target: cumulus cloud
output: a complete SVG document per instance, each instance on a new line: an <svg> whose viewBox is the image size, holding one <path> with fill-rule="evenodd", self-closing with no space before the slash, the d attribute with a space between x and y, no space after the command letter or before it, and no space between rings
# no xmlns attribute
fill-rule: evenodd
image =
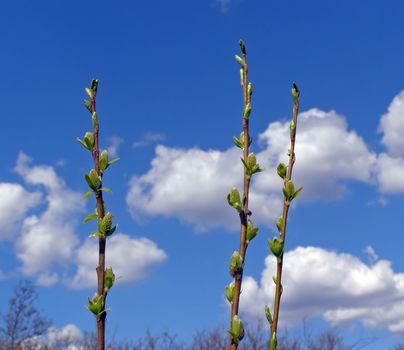
<svg viewBox="0 0 404 350"><path fill-rule="evenodd" d="M377 167L377 176L378 184L380 192L388 194L395 194L404 192L404 158L398 157L392 157L387 154L383 153L378 156Z"/></svg>
<svg viewBox="0 0 404 350"><path fill-rule="evenodd" d="M378 156L376 168L376 175L380 192L388 194L396 194L404 192L404 140L402 136L404 133L404 91L401 91L393 100L389 106L387 112L381 118L378 131L382 134L382 144L384 144L386 148L386 152L382 152Z"/></svg>
<svg viewBox="0 0 404 350"><path fill-rule="evenodd" d="M106 264L112 266L116 276L122 278L117 281L125 283L135 282L145 277L147 268L151 266L162 262L167 259L166 253L161 249L151 240L144 238L132 238L124 234L120 233L112 236L107 243L107 247ZM72 282L69 282L69 287L73 289L79 289L92 287L96 285L96 275L94 270L98 262L98 239L88 239L78 250L76 256L77 270Z"/></svg>
<svg viewBox="0 0 404 350"><path fill-rule="evenodd" d="M226 196L232 186L242 189L242 165L240 161L240 150L233 148L224 151L214 150L203 150L198 148L186 149L171 148L159 145L148 172L140 176L136 176L131 179L127 202L133 216L139 220L145 215L160 215L177 218L193 225L198 229L205 229L216 226L235 228L234 211L226 204ZM301 199L312 200L332 200L343 197L346 192L346 183L352 181L371 182L376 155L370 151L361 137L354 131L349 130L345 118L333 111L327 112L316 109L311 109L299 115L299 133L297 137L296 150L297 158L294 174L295 184L304 187ZM275 170L279 162L287 162L287 152L289 145L289 121L270 123L266 130L259 135L259 140L264 149L257 153L258 160L265 171L253 177L251 191L251 209L253 213L253 220L261 224L270 224L278 216L282 201L281 192L282 183Z"/></svg>
<svg viewBox="0 0 404 350"><path fill-rule="evenodd" d="M78 347L74 344L82 339L82 333L76 325L72 324L68 324L61 329L54 327L48 329L45 341L46 346L53 347L65 343L69 343L65 350L78 350Z"/></svg>
<svg viewBox="0 0 404 350"><path fill-rule="evenodd" d="M16 243L16 253L22 264L21 270L27 276L39 275L38 282L45 285L50 285L56 282L58 278L51 270L55 265L65 265L70 262L78 240L74 232L77 221L77 214L83 210L84 203L80 194L69 189L64 182L56 173L53 167L31 165L32 161L26 154L20 152L15 169L18 174L22 176L25 182L32 185L41 185L45 189L47 206L45 211L39 215L31 215L23 220L21 235Z"/></svg>
<svg viewBox="0 0 404 350"><path fill-rule="evenodd" d="M299 247L286 253L283 274L282 316L281 321L285 325L299 322L303 319L317 316L321 316L334 325L355 321L359 321L368 327L386 328L393 332L404 332L404 301L404 273L394 273L390 261L378 260L369 265L349 254L343 254L314 247ZM241 296L241 311L252 318L263 318L262 306L266 304L273 306L274 286L272 276L276 274L276 259L271 255L266 258L264 271L259 282L252 278L247 276L243 282L243 292Z"/></svg>
<svg viewBox="0 0 404 350"><path fill-rule="evenodd" d="M394 157L404 157L404 137L403 139L404 131L404 91L401 91L393 100L389 106L387 113L382 116L379 127L379 132L383 133L382 139L382 143L386 146L389 154Z"/></svg>
<svg viewBox="0 0 404 350"><path fill-rule="evenodd" d="M19 233L20 227L19 227L23 219L26 215L28 211L40 203L41 197L41 192L30 192L24 189L20 184L12 183L0 183L0 220L1 224L0 233L0 241L15 238L15 235Z"/></svg>
<svg viewBox="0 0 404 350"><path fill-rule="evenodd" d="M296 145L296 162L294 168L294 182L305 187L301 197L306 199L321 200L332 200L342 197L346 192L346 184L350 181L371 182L373 169L376 159L376 154L370 151L362 138L354 130L349 130L345 118L334 111L325 112L318 109L311 109L299 115L297 140ZM261 159L269 161L269 166L273 167L282 161L286 161L285 156L289 147L289 123L273 122L259 137L260 141L266 146L265 150L259 154ZM266 181L265 176L275 171L270 168L259 180L257 176L257 182Z"/></svg>

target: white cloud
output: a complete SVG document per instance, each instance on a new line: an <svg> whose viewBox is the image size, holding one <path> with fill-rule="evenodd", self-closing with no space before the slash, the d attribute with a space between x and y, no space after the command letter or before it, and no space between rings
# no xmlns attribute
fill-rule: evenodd
<svg viewBox="0 0 404 350"><path fill-rule="evenodd" d="M107 148L108 154L110 158L114 158L117 157L118 153L117 153L120 146L124 141L124 139L116 136L113 136L108 139L109 143L108 147Z"/></svg>
<svg viewBox="0 0 404 350"><path fill-rule="evenodd" d="M388 194L399 194L404 192L404 140L402 136L404 133L404 91L401 91L397 96L396 95L388 108L388 112L381 117L378 131L383 134L382 139L382 143L386 146L387 151L379 154L378 156L376 168L376 175L380 192Z"/></svg>
<svg viewBox="0 0 404 350"><path fill-rule="evenodd" d="M175 217L185 222L195 225L197 229L204 229L216 226L235 228L237 224L234 211L226 204L226 196L231 187L236 186L241 190L243 165L240 161L240 150L232 148L225 151L211 150L170 148L159 145L149 171L141 176L132 178L128 195L127 202L133 216L139 220L144 214ZM294 181L297 186L303 186L302 199L311 200L331 200L342 197L346 192L346 182L353 181L372 182L372 172L377 156L369 150L363 140L353 131L348 130L345 119L333 111L328 112L312 109L300 114L296 147L296 161L294 173ZM254 176L252 180L250 207L253 213L252 219L260 224L271 225L274 219L280 214L282 197L281 189L282 183L275 170L279 162L287 162L287 151L289 147L289 122L274 122L258 137L265 149L257 154L258 161L266 171Z"/></svg>
<svg viewBox="0 0 404 350"><path fill-rule="evenodd" d="M336 325L347 322L360 321L367 327L386 328L393 332L404 332L404 324L402 320L404 316L404 273L396 273L392 270L391 263L385 260L379 260L370 265L365 264L357 258L349 254L342 254L315 247L299 247L285 254L283 273L283 290L280 321L288 325L299 322L303 319L318 316L322 316L328 321ZM273 305L274 285L271 277L276 274L276 259L271 255L265 259L265 268L262 274L260 283L247 276L243 282L243 292L241 296L241 311L252 318L263 317L263 304Z"/></svg>
<svg viewBox="0 0 404 350"><path fill-rule="evenodd" d="M16 255L22 262L22 273L30 276L40 274L38 282L45 285L49 285L57 281L57 277L50 271L56 265L67 265L71 260L75 246L79 243L74 231L77 220L77 214L83 210L84 202L81 195L69 189L63 181L50 166L31 166L32 159L20 152L15 169L23 178L25 182L34 185L42 185L46 193L47 209L40 215L34 215L24 218L21 236L16 243Z"/></svg>
<svg viewBox="0 0 404 350"><path fill-rule="evenodd" d="M48 328L47 335L46 344L49 346L55 346L60 344L64 342L69 343L73 343L72 347L68 347L66 350L75 349L74 343L81 340L83 335L79 328L73 324L68 324L61 329L54 327Z"/></svg>
<svg viewBox="0 0 404 350"><path fill-rule="evenodd" d="M404 156L404 137L403 139L404 131L404 91L401 91L393 100L389 106L387 113L383 115L380 121L379 132L383 133L382 142L387 148L389 155L395 157Z"/></svg>
<svg viewBox="0 0 404 350"><path fill-rule="evenodd" d="M296 160L293 177L295 183L304 187L302 197L306 199L321 200L332 200L342 197L346 192L346 182L351 181L371 182L373 169L376 159L376 155L370 151L363 140L355 131L349 130L345 118L334 111L325 112L318 109L311 109L300 114L298 118L298 132L296 138ZM280 162L287 162L286 156L289 146L289 123L274 122L259 136L260 142L266 146L265 151L260 153L260 159L267 160L271 168L261 176L257 177L257 182L268 182L275 172L273 168ZM267 175L268 179L264 179Z"/></svg>
<svg viewBox="0 0 404 350"><path fill-rule="evenodd" d="M116 276L121 278L117 281L124 283L135 282L145 277L147 268L151 266L165 261L167 257L166 253L161 249L151 240L144 238L135 239L121 233L115 234L107 240L106 261L106 265L111 265ZM69 281L69 287L73 289L79 289L93 287L97 284L95 269L98 263L98 239L90 238L78 249L76 259L77 267L77 271L71 283Z"/></svg>
<svg viewBox="0 0 404 350"><path fill-rule="evenodd" d="M147 132L147 133L143 135L143 136L140 140L136 141L132 144L132 146L134 149L150 145L160 141L163 141L165 138L165 134L161 133L151 132Z"/></svg>
<svg viewBox="0 0 404 350"><path fill-rule="evenodd" d="M0 235L0 241L14 238L19 232L21 222L29 210L39 204L41 197L41 193L37 192L29 192L20 185L15 183L0 183L0 220L1 224Z"/></svg>
<svg viewBox="0 0 404 350"><path fill-rule="evenodd" d="M380 192L385 193L396 194L404 192L404 158L399 157L397 158L392 157L387 154L383 153L378 156L377 167L377 178Z"/></svg>

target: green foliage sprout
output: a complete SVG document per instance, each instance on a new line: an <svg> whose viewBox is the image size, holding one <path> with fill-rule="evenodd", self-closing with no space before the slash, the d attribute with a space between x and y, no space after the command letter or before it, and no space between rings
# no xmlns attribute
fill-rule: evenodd
<svg viewBox="0 0 404 350"><path fill-rule="evenodd" d="M249 120L252 109L251 99L253 90L252 83L248 81L248 69L245 43L241 39L238 44L240 44L241 56L235 55L236 60L240 66L240 81L243 93L242 127L243 129L238 139L235 135L233 138L234 145L242 150L241 162L244 169L244 180L243 195L235 188L231 189L227 197L228 204L236 210L240 219L240 242L239 251L235 251L232 255L230 261L230 274L235 280L226 287L226 297L231 305L231 315L230 328L228 332L230 335L230 346L231 350L236 350L244 335L244 326L238 314L243 272L244 268L246 252L248 245L256 236L259 229L253 226L253 222L247 218L252 214L248 207L250 182L253 175L262 171L258 163L254 153L249 153L249 147L252 142L249 132Z"/></svg>
<svg viewBox="0 0 404 350"><path fill-rule="evenodd" d="M98 237L99 245L99 261L96 269L97 273L98 286L97 291L92 298L88 298L87 309L96 317L97 323L97 350L105 350L105 327L107 311L105 305L107 296L115 281L115 274L110 266L105 269L105 260L106 238L115 232L117 225L113 225L113 215L107 212L103 196L103 192L107 192L111 193L111 190L102 186L104 172L114 163L120 158L109 160L107 149L100 153L99 142L99 125L98 116L96 110L96 99L98 87L98 80L93 79L89 87L85 89L89 99L84 99L84 104L91 116L93 131L87 131L84 136L83 140L78 138L77 141L87 150L91 153L93 161L93 168L83 176L90 190L84 196L87 200L91 195L95 195L96 203L95 211L84 218L83 223L97 218L97 230L90 233L90 237Z"/></svg>
<svg viewBox="0 0 404 350"><path fill-rule="evenodd" d="M288 214L291 202L298 196L303 187L296 189L292 180L292 172L295 161L295 147L296 135L297 119L299 107L299 98L300 92L296 84L293 82L292 91L292 97L294 102L293 111L293 118L290 124L290 148L288 152L289 160L288 167L284 163L280 163L277 168L277 172L284 184L282 191L284 196L283 213L276 221L276 226L279 232L280 236L268 240L269 249L277 260L277 275L273 277L275 288L274 311L272 316L269 306L265 305L264 309L266 317L270 326L270 350L276 350L278 344L277 329L279 317L280 301L283 290L282 283L282 277L283 257L286 234L286 229Z"/></svg>

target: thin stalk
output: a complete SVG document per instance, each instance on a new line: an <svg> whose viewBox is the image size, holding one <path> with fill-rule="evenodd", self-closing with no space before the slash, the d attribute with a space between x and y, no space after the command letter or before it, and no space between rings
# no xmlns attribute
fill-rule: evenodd
<svg viewBox="0 0 404 350"><path fill-rule="evenodd" d="M98 295L102 295L104 294L105 268L105 261L106 239L103 237L99 237L99 254L98 265L96 269L97 277ZM105 292L104 299L104 303L100 317L97 318L97 328L98 350L105 350L105 324L107 311L105 309L105 305L107 294ZM94 164L94 168L101 179L103 174L100 169L99 162L99 123L93 123L94 147L92 154ZM96 205L98 220L103 220L105 213L104 208L103 191L99 191L95 194L96 198ZM91 110L92 114L96 113L96 91L94 91L93 97L90 99L91 103ZM102 183L101 181L100 187L102 187Z"/></svg>
<svg viewBox="0 0 404 350"><path fill-rule="evenodd" d="M239 211L240 223L240 241L239 252L244 264L247 248L246 235L247 221L247 217L249 213L248 206L249 196L250 176L246 173L246 169L244 166L243 191L243 210ZM238 314L243 271L235 277L235 294L232 305L231 316L232 317ZM243 156L246 162L249 154L249 126L248 119L242 117L242 124L244 135L243 145L244 143ZM244 110L248 102L251 102L251 97L247 96L246 86L248 79L248 67L246 59L246 54L243 54L243 59L245 63L244 68L243 78L241 81L241 85L243 90ZM237 344L232 344L232 350L237 348Z"/></svg>
<svg viewBox="0 0 404 350"><path fill-rule="evenodd" d="M245 262L247 248L250 241L256 236L258 229L253 227L252 222L248 218L252 213L249 209L249 193L251 178L253 174L261 171L254 154L249 152L249 147L251 143L251 139L249 133L249 118L251 111L251 105L252 85L248 80L248 67L245 47L244 42L240 39L240 45L242 56L235 57L240 66L240 80L243 94L242 133L239 139L233 136L233 141L235 145L243 150L243 156L241 160L244 166L243 183L243 195L241 199L237 189L233 188L227 198L230 205L238 211L240 222L240 231L239 250L234 252L231 258L230 265L230 272L235 281L226 287L226 296L231 305L230 340L230 350L237 350L239 342L243 338L244 334L243 324L238 316L243 273Z"/></svg>
<svg viewBox="0 0 404 350"><path fill-rule="evenodd" d="M277 344L277 331L279 316L281 295L283 291L282 282L283 256L283 247L282 252L277 258L277 271L275 283L275 294L272 323L270 320L271 335L270 350L276 350ZM298 98L300 93L295 83L293 85L292 94L294 99L293 114L293 118L290 127L290 137L289 160L285 178L280 173L280 175L284 180L284 189L286 189L289 182L291 184L293 168L295 161L295 149L296 135L297 121L299 106L299 102ZM301 188L296 191L293 190L294 193L289 193L289 197L284 191L284 197L283 210L280 231L280 241L283 242L283 246L284 248L286 237L286 231L288 215L291 202L300 192Z"/></svg>
<svg viewBox="0 0 404 350"><path fill-rule="evenodd" d="M115 276L111 266L105 267L106 238L114 233L117 226L112 226L113 215L109 212L106 212L106 208L103 197L103 191L111 192L110 189L102 187L102 181L105 170L120 158L109 160L107 149L100 153L99 140L99 124L96 109L96 98L98 86L98 80L92 80L90 88L85 88L90 100L84 100L84 103L91 115L93 127L93 132L86 132L84 136L84 141L78 138L77 141L86 149L91 152L93 160L93 169L87 174L85 174L85 179L91 191L89 191L85 194L85 198L89 198L94 193L96 200L96 210L85 218L83 222L89 221L93 219L97 219L98 225L97 231L91 233L89 237L98 237L99 248L98 263L96 270L97 274L97 291L91 300L89 297L87 307L89 311L93 313L97 321L97 350L105 350L105 326L107 311L105 305L107 296L115 281Z"/></svg>

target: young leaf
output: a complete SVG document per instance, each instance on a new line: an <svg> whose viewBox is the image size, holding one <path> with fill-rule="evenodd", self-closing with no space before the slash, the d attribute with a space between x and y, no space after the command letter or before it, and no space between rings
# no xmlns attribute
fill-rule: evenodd
<svg viewBox="0 0 404 350"><path fill-rule="evenodd" d="M85 193L84 198L87 199L91 196L91 194L95 193L93 191L89 191Z"/></svg>
<svg viewBox="0 0 404 350"><path fill-rule="evenodd" d="M236 55L235 54L235 58L238 63L243 67L244 67L245 63L244 61L240 56Z"/></svg>
<svg viewBox="0 0 404 350"><path fill-rule="evenodd" d="M268 305L264 305L266 306L264 308L266 317L270 325L272 324L273 320L272 321L272 316Z"/></svg>
<svg viewBox="0 0 404 350"><path fill-rule="evenodd" d="M249 82L247 88L247 93L250 98L252 95L253 89L252 84L253 83Z"/></svg>
<svg viewBox="0 0 404 350"><path fill-rule="evenodd" d="M243 113L243 117L244 119L248 119L250 115L252 109L251 104L252 103L247 103L246 107L245 108Z"/></svg>
<svg viewBox="0 0 404 350"><path fill-rule="evenodd" d="M277 339L276 332L273 332L272 337L271 335L270 348L272 350L276 350L277 348Z"/></svg>
<svg viewBox="0 0 404 350"><path fill-rule="evenodd" d="M108 158L108 154L107 150L103 150L100 155L99 160L99 166L101 171L103 171L107 169L109 165L108 164L109 159Z"/></svg>
<svg viewBox="0 0 404 350"><path fill-rule="evenodd" d="M252 241L252 239L254 239L257 234L259 230L259 228L254 228L252 222L249 220L248 220L246 232L246 238L248 242Z"/></svg>
<svg viewBox="0 0 404 350"><path fill-rule="evenodd" d="M226 286L226 297L229 302L229 303L233 303L234 296L235 292L235 283L233 282Z"/></svg>
<svg viewBox="0 0 404 350"><path fill-rule="evenodd" d="M90 150L85 142L79 138L76 138L76 139L85 149Z"/></svg>
<svg viewBox="0 0 404 350"><path fill-rule="evenodd" d="M85 99L84 100L84 104L86 108L87 108L90 113L92 113L92 109L91 102L89 100Z"/></svg>
<svg viewBox="0 0 404 350"><path fill-rule="evenodd" d="M294 192L292 200L293 199L294 199L299 195L303 188L304 187L300 187L299 189Z"/></svg>
<svg viewBox="0 0 404 350"><path fill-rule="evenodd" d="M118 158L116 158L108 162L108 166L109 166L120 160L119 156Z"/></svg>
<svg viewBox="0 0 404 350"><path fill-rule="evenodd" d="M83 223L85 223L93 219L96 219L98 217L97 214L93 213L88 215L83 219ZM91 192L90 193L91 195Z"/></svg>
<svg viewBox="0 0 404 350"><path fill-rule="evenodd" d="M278 230L281 234L282 231L283 217L284 216L280 216L276 221L276 225Z"/></svg>
<svg viewBox="0 0 404 350"><path fill-rule="evenodd" d="M235 136L233 136L233 142L235 145L237 147L241 149L243 149L244 146L242 142Z"/></svg>
<svg viewBox="0 0 404 350"><path fill-rule="evenodd" d="M241 211L242 209L242 204L239 191L235 188L232 188L230 192L227 197L227 198L229 205L236 209L237 211Z"/></svg>
<svg viewBox="0 0 404 350"><path fill-rule="evenodd" d="M277 168L277 172L279 176L283 179L285 179L287 175L287 167L284 163L280 163Z"/></svg>
<svg viewBox="0 0 404 350"><path fill-rule="evenodd" d="M90 88L85 88L85 91L91 100L92 99L94 98L94 91Z"/></svg>
<svg viewBox="0 0 404 350"><path fill-rule="evenodd" d="M241 274L243 267L243 260L238 251L234 251L234 252L231 257L230 264L230 274L234 277L235 277Z"/></svg>
<svg viewBox="0 0 404 350"><path fill-rule="evenodd" d="M114 274L111 266L108 266L105 271L104 281L105 291L108 292L110 288L111 289L114 284L115 280L115 274Z"/></svg>
<svg viewBox="0 0 404 350"><path fill-rule="evenodd" d="M271 251L276 257L280 257L283 253L284 245L284 241L276 237L275 236L272 240L268 239L268 243Z"/></svg>

